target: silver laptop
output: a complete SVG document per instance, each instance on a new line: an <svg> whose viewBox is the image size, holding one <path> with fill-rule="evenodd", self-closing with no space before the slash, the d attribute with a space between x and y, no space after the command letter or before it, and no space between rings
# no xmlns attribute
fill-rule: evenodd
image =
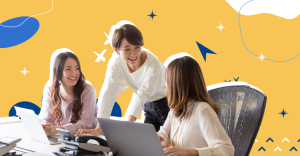
<svg viewBox="0 0 300 156"><path fill-rule="evenodd" d="M35 114L33 110L22 108L14 106L16 110L17 113L21 119L27 131L27 132L32 139L40 142L52 145L55 144L60 144L57 140L58 138L53 137L49 137L46 135L42 126L37 115Z"/></svg>
<svg viewBox="0 0 300 156"><path fill-rule="evenodd" d="M130 122L128 121L122 121L106 119L98 118L98 122L99 122L111 150L112 150L113 156L165 156L164 152L155 130L154 126L150 124Z"/></svg>

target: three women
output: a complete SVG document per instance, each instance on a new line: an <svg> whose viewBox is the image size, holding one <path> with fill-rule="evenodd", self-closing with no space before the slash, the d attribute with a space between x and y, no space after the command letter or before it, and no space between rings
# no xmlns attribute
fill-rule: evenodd
<svg viewBox="0 0 300 156"><path fill-rule="evenodd" d="M99 98L99 103L98 117L105 118L109 118L115 101L124 90L129 87L134 91L130 105L126 113L129 121L135 121L142 110L145 112L145 123L149 123L153 124L158 133L159 138L166 143L164 149L166 154L172 153L174 155L211 155L209 156L233 155L234 151L234 147L217 117L220 110L210 99L206 87L202 72L197 62L192 58L187 56L173 60L166 70L162 63L151 53L142 48L144 42L140 31L133 25L127 24L114 31L111 43L116 54L109 61L104 83L101 90ZM97 123L95 115L97 110L95 102L95 91L93 87L84 83L84 77L81 72L78 58L77 60L68 53L64 53L69 56L63 59L57 58L52 86L49 90L48 105L43 105L50 113L43 119L53 124L48 124L44 125L47 134L51 134L55 133L55 127L61 127L66 129L70 129L73 133L79 130L77 134L87 133L97 135L102 131L99 123L95 129ZM83 112L90 112L88 115Z"/></svg>

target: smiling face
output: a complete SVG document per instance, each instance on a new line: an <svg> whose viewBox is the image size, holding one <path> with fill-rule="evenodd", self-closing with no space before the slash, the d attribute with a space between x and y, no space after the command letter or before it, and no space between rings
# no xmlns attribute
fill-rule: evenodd
<svg viewBox="0 0 300 156"><path fill-rule="evenodd" d="M115 52L121 56L123 60L124 60L128 63L127 64L133 67L139 66L139 62L141 61L141 46L137 45L134 45L130 44L125 38L123 40L122 38L121 44L119 49L115 48L114 47Z"/></svg>
<svg viewBox="0 0 300 156"><path fill-rule="evenodd" d="M79 66L76 60L72 58L67 58L64 65L62 78L61 81L64 86L74 86L76 85L78 80L80 76L80 71Z"/></svg>

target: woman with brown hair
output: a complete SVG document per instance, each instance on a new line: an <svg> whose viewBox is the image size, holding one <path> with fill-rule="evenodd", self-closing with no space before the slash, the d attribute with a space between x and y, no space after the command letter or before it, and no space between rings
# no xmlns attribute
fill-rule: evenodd
<svg viewBox="0 0 300 156"><path fill-rule="evenodd" d="M48 136L52 135L56 133L56 128L61 128L69 130L75 134L80 128L95 128L97 124L97 120L96 115L97 115L96 94L95 88L91 84L86 82L85 78L81 71L81 67L78 58L71 52L62 52L56 56L53 67L53 76L52 83L47 83L49 84L45 90L43 98L41 114L41 118L43 119L43 126L45 131Z"/></svg>
<svg viewBox="0 0 300 156"><path fill-rule="evenodd" d="M201 155L210 156L233 156L234 152L234 148L229 137L228 137L217 116L220 110L216 104L212 102L206 89L206 85L204 79L200 66L192 57L184 56L185 57L178 58L172 61L168 66L166 72L167 93L168 105L170 109L166 122L160 129L161 130L157 133L161 141L164 141L166 148L164 148L165 154L173 153L169 156L177 155L178 156L196 155L203 156Z"/></svg>

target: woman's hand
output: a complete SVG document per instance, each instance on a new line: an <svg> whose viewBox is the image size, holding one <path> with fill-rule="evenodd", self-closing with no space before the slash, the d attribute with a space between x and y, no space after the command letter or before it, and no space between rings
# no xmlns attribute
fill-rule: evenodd
<svg viewBox="0 0 300 156"><path fill-rule="evenodd" d="M42 124L44 130L47 136L51 136L57 133L56 128L54 125L50 124Z"/></svg>
<svg viewBox="0 0 300 156"><path fill-rule="evenodd" d="M166 144L166 148L164 148L165 155L166 154L170 154L170 155L168 156L198 156L198 151L194 149L185 149L176 147ZM172 153L171 155L170 153Z"/></svg>
<svg viewBox="0 0 300 156"><path fill-rule="evenodd" d="M136 117L135 117L131 115L129 115L127 120L131 122L132 122L136 121Z"/></svg>
<svg viewBox="0 0 300 156"><path fill-rule="evenodd" d="M79 131L74 135L76 136L84 134L88 134L98 136L101 132L102 130L99 123L98 123L95 129L79 129Z"/></svg>
<svg viewBox="0 0 300 156"><path fill-rule="evenodd" d="M160 136L157 132L158 139L159 137L160 142L163 142L164 141L164 137Z"/></svg>
<svg viewBox="0 0 300 156"><path fill-rule="evenodd" d="M100 134L101 130L100 131L96 129L78 129L80 130L76 133L75 137L76 136L84 134L88 134L98 136Z"/></svg>

